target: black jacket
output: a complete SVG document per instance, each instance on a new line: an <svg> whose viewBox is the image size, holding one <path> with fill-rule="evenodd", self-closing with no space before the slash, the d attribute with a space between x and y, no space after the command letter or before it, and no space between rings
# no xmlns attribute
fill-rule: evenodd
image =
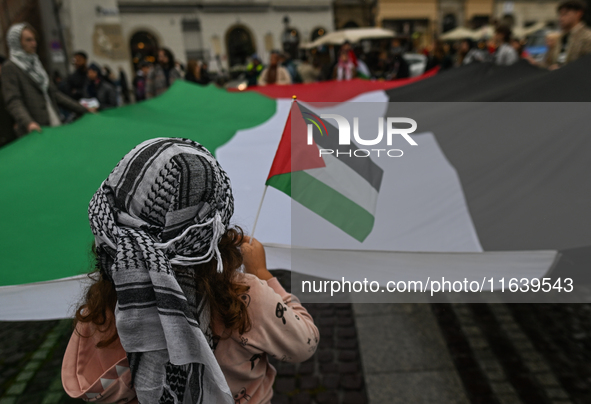
<svg viewBox="0 0 591 404"><path fill-rule="evenodd" d="M84 98L97 98L100 105L99 110L102 110L116 107L118 106L117 99L117 91L113 85L103 79L100 79L97 84L96 82L93 89L93 84L87 78L84 94Z"/></svg>
<svg viewBox="0 0 591 404"><path fill-rule="evenodd" d="M4 101L1 90L1 81L0 84L0 147L4 146L17 138L16 134L14 130L14 119L7 110Z"/></svg>

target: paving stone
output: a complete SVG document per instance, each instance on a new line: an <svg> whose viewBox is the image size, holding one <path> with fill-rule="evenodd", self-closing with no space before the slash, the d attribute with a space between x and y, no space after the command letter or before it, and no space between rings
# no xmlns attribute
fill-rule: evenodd
<svg viewBox="0 0 591 404"><path fill-rule="evenodd" d="M354 325L354 323L353 318L349 317L337 317L337 319L336 324L340 326L350 326Z"/></svg>
<svg viewBox="0 0 591 404"><path fill-rule="evenodd" d="M290 404L290 400L288 396L281 394L274 394L272 398L272 403L275 404Z"/></svg>
<svg viewBox="0 0 591 404"><path fill-rule="evenodd" d="M457 375L446 370L440 371L424 371L370 374L365 374L365 380L368 398L371 403L405 404L426 403L446 404L450 403L459 404L469 404L468 400L465 396L462 383Z"/></svg>
<svg viewBox="0 0 591 404"><path fill-rule="evenodd" d="M280 393L288 393L293 391L296 387L296 380L293 378L277 378L275 382L275 391L279 392Z"/></svg>
<svg viewBox="0 0 591 404"><path fill-rule="evenodd" d="M319 316L324 317L330 317L335 315L335 309L333 308L329 308L327 309L323 309L318 311Z"/></svg>
<svg viewBox="0 0 591 404"><path fill-rule="evenodd" d="M454 366L449 356L447 346L439 330L439 326L428 305L412 304L401 306L410 306L411 315L402 312L372 316L356 317L356 325L361 356L364 371L370 374L381 372L402 372L417 369L422 369L425 364L429 364L430 369L450 369ZM388 398L380 396L380 399L386 400Z"/></svg>
<svg viewBox="0 0 591 404"><path fill-rule="evenodd" d="M7 395L17 396L22 394L25 390L27 386L27 384L23 382L17 382L15 383L14 383L9 387L7 391Z"/></svg>
<svg viewBox="0 0 591 404"><path fill-rule="evenodd" d="M311 397L309 393L307 392L302 392L297 394L291 398L291 403L294 404L310 404L311 402Z"/></svg>
<svg viewBox="0 0 591 404"><path fill-rule="evenodd" d="M510 394L514 394L515 392L512 386L507 382L493 382L492 381L491 386L496 395Z"/></svg>
<svg viewBox="0 0 591 404"><path fill-rule="evenodd" d="M355 362L352 362L348 363L342 363L338 365L338 369L340 374L349 374L356 373L359 369L359 365Z"/></svg>
<svg viewBox="0 0 591 404"><path fill-rule="evenodd" d="M307 390L312 390L318 387L319 383L319 378L316 376L305 376L300 378L300 389Z"/></svg>
<svg viewBox="0 0 591 404"><path fill-rule="evenodd" d="M345 350L353 349L357 347L357 340L355 339L348 339L344 340L337 340L336 347L339 349L347 349Z"/></svg>
<svg viewBox="0 0 591 404"><path fill-rule="evenodd" d="M540 383L544 386L553 386L551 387L559 386L558 382L552 373L543 373L539 374L536 374L536 377Z"/></svg>
<svg viewBox="0 0 591 404"><path fill-rule="evenodd" d="M339 352L338 356L338 360L343 362L347 362L356 361L359 359L359 354L357 350L343 350Z"/></svg>
<svg viewBox="0 0 591 404"><path fill-rule="evenodd" d="M314 322L319 326L333 326L336 324L336 320L335 317L320 317L319 319Z"/></svg>
<svg viewBox="0 0 591 404"><path fill-rule="evenodd" d="M294 376L296 373L296 368L295 364L289 363L282 363L278 366L277 373L280 376Z"/></svg>
<svg viewBox="0 0 591 404"><path fill-rule="evenodd" d="M346 327L344 328L340 328L337 332L337 338L342 338L346 339L355 338L357 334L356 335L356 331L354 327Z"/></svg>
<svg viewBox="0 0 591 404"><path fill-rule="evenodd" d="M299 365L297 372L298 374L303 375L309 375L313 373L315 369L315 363L313 362L307 362Z"/></svg>
<svg viewBox="0 0 591 404"><path fill-rule="evenodd" d="M332 362L334 358L334 354L332 350L325 349L317 352L318 361L321 363L325 363Z"/></svg>
<svg viewBox="0 0 591 404"><path fill-rule="evenodd" d="M343 404L365 404L368 402L367 398L364 393L356 392L347 392L344 397L342 401Z"/></svg>
<svg viewBox="0 0 591 404"><path fill-rule="evenodd" d="M325 364L321 364L320 368L321 374L327 374L334 373L338 373L339 369L339 366L335 363L329 363Z"/></svg>
<svg viewBox="0 0 591 404"><path fill-rule="evenodd" d="M330 374L328 375L323 376L322 381L322 385L329 390L333 390L338 388L340 382L341 376L339 375Z"/></svg>
<svg viewBox="0 0 591 404"><path fill-rule="evenodd" d="M522 402L518 395L514 394L510 394L508 395L498 395L496 396L499 403L500 404L522 404Z"/></svg>
<svg viewBox="0 0 591 404"><path fill-rule="evenodd" d="M548 388L550 389L546 389L546 391L549 397L553 399L566 399L569 397L568 396L565 392L565 391L559 388Z"/></svg>
<svg viewBox="0 0 591 404"><path fill-rule="evenodd" d="M4 363L2 364L3 366L15 364L25 357L25 352L18 352L12 354L4 359Z"/></svg>
<svg viewBox="0 0 591 404"><path fill-rule="evenodd" d="M332 391L328 391L326 392L321 392L316 395L315 400L318 404L338 404L338 396L336 392Z"/></svg>
<svg viewBox="0 0 591 404"><path fill-rule="evenodd" d="M356 375L344 375L341 379L340 383L340 387L341 387L346 390L360 390L362 389L364 384L363 381L363 377L360 373Z"/></svg>
<svg viewBox="0 0 591 404"><path fill-rule="evenodd" d="M326 327L318 327L320 336L321 339L326 338L332 338L334 334L334 327L330 326Z"/></svg>

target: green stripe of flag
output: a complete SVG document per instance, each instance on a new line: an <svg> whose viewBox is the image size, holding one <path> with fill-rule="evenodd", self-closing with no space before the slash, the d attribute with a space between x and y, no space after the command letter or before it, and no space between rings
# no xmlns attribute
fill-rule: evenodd
<svg viewBox="0 0 591 404"><path fill-rule="evenodd" d="M372 214L341 194L304 171L298 171L272 177L268 180L267 184L285 193L304 206L339 228L360 242L364 241L371 231L375 220Z"/></svg>
<svg viewBox="0 0 591 404"><path fill-rule="evenodd" d="M0 210L3 214L0 229L0 286L51 280L80 274L90 270L89 251L93 237L88 222L87 209L91 197L119 160L134 147L147 139L159 137L185 137L199 142L213 152L233 138L237 131L259 125L270 119L276 111L276 101L253 92L233 93L212 86L202 87L178 80L166 93L154 99L121 108L88 115L70 125L54 128L44 128L42 133L32 133L0 149Z"/></svg>

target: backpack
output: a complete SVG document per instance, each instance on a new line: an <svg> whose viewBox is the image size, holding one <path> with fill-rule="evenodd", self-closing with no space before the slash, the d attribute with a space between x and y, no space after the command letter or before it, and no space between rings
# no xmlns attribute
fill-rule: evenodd
<svg viewBox="0 0 591 404"><path fill-rule="evenodd" d="M115 326L113 320L111 329L102 332L91 322L78 322L66 349L62 365L62 382L64 389L69 396L89 402L104 403L121 403L138 404L136 394L131 382L131 373L126 353L123 348L119 338L105 348L97 348L96 344L106 335L112 335Z"/></svg>

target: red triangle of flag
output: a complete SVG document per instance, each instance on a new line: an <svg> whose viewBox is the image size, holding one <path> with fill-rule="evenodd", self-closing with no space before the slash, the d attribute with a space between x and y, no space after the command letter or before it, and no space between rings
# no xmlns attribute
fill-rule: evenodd
<svg viewBox="0 0 591 404"><path fill-rule="evenodd" d="M291 106L290 112L269 174L267 180L272 177L278 175L315 168L325 167L324 159L319 155L319 149L315 142L311 145L307 145L307 127L297 102L295 100Z"/></svg>

